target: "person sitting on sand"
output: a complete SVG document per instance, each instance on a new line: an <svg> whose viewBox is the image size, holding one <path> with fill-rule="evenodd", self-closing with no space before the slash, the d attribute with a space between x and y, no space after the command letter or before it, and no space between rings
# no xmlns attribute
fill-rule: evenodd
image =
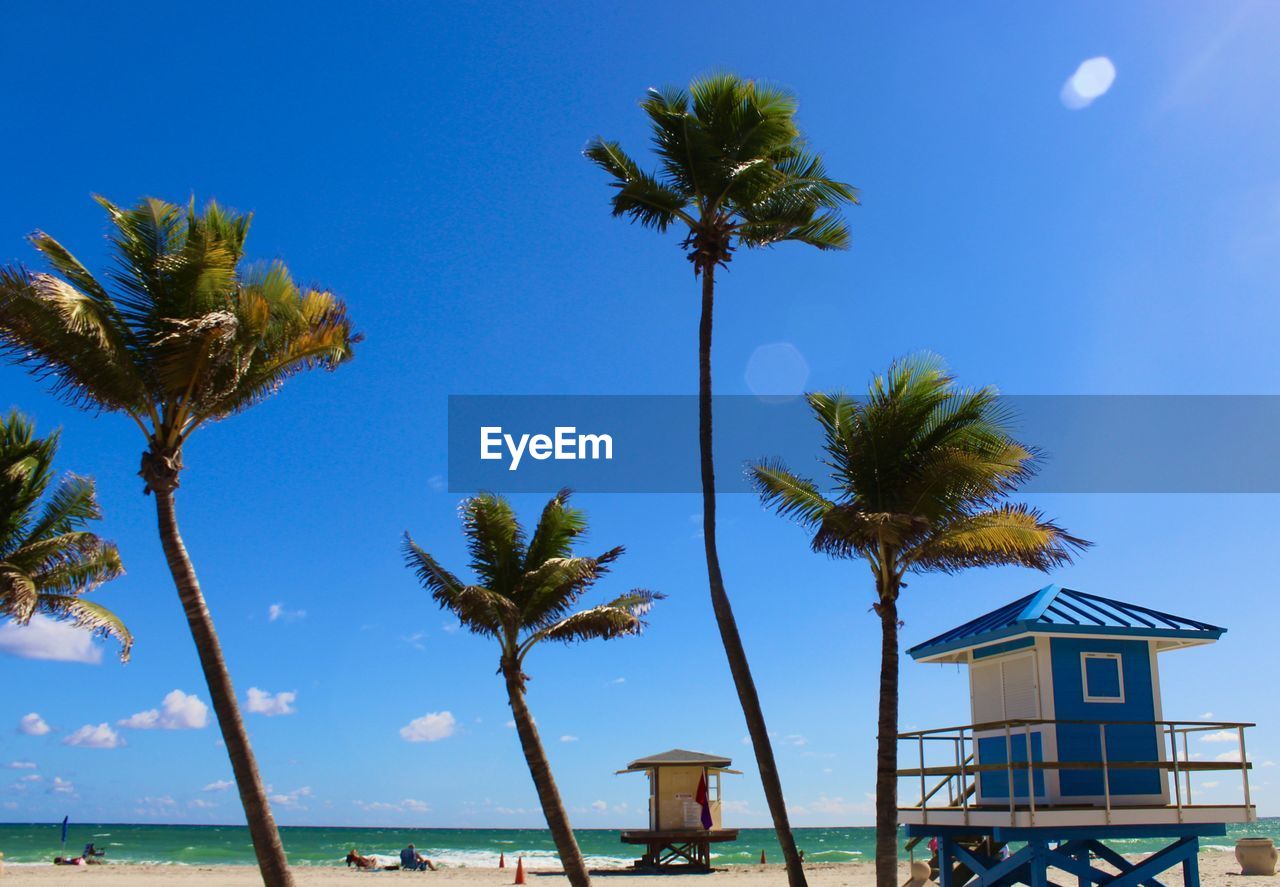
<svg viewBox="0 0 1280 887"><path fill-rule="evenodd" d="M418 854L413 844L411 842L407 847L400 852L401 868L405 870L426 870L437 871L436 867L431 860Z"/></svg>
<svg viewBox="0 0 1280 887"><path fill-rule="evenodd" d="M101 857L106 855L106 851L100 851L96 849L94 843L91 842L86 844L81 856L87 864L96 864L97 861L95 857Z"/></svg>
<svg viewBox="0 0 1280 887"><path fill-rule="evenodd" d="M354 847L344 859L348 867L354 866L359 870L364 870L373 871L382 868L378 860L374 857L361 856Z"/></svg>

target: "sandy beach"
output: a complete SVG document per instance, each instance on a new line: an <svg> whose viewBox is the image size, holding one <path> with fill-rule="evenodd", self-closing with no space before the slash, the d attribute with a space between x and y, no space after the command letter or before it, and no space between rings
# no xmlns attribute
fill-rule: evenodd
<svg viewBox="0 0 1280 887"><path fill-rule="evenodd" d="M40 884L52 887L98 883L117 885L191 885L197 887L246 887L262 883L256 868L245 866L190 867L127 865L85 867L11 867L3 875L4 885ZM387 878L398 883L408 879L497 887L512 884L514 872L510 869L450 868L433 873L361 872L344 868L301 867L294 870L296 883L313 887L360 884ZM666 887L707 887L708 883L749 887L786 884L785 872L781 865L735 866L707 874L663 875L649 882ZM871 887L874 883L874 867L869 863L843 863L806 866L809 882L816 887ZM1211 851L1200 855L1201 885L1241 885L1246 882L1232 853ZM640 875L627 870L615 870L592 873L597 884L605 885L632 882L642 883L655 876ZM557 887L565 882L559 871L529 870L530 887ZM1160 876L1166 887L1183 884L1179 869ZM1069 887L1075 887L1075 880L1051 872L1051 882ZM1248 882L1274 883L1273 879L1249 878ZM907 867L903 865L901 882L908 880Z"/></svg>

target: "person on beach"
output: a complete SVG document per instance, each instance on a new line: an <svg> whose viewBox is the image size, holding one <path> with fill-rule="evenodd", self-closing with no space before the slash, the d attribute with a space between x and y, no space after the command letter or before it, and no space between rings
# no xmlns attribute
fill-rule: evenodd
<svg viewBox="0 0 1280 887"><path fill-rule="evenodd" d="M376 858L363 856L359 854L356 848L352 848L345 859L346 864L349 869L353 865L359 870L376 870L381 868L379 862Z"/></svg>
<svg viewBox="0 0 1280 887"><path fill-rule="evenodd" d="M91 842L86 844L81 856L87 864L96 864L96 857L101 857L106 855L106 851L100 851L96 849L94 843Z"/></svg>
<svg viewBox="0 0 1280 887"><path fill-rule="evenodd" d="M407 847L400 852L401 868L405 870L415 870L419 871L426 870L437 871L436 867L431 860L417 853L414 845L411 842Z"/></svg>

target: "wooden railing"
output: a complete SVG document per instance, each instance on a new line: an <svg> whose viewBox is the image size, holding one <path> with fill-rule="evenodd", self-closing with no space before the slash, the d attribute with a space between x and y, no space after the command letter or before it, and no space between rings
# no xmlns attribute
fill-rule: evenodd
<svg viewBox="0 0 1280 887"><path fill-rule="evenodd" d="M1036 776L1061 771L1098 771L1101 775L1103 805L1109 823L1113 804L1112 775L1118 771L1154 771L1172 776L1173 803L1181 823L1183 808L1196 806L1193 801L1191 775L1206 772L1240 772L1244 807L1251 807L1249 772L1244 731L1255 724L1231 722L1183 721L1107 721L1019 719L900 733L898 740L914 743L917 766L899 769L897 776L918 781L919 799L913 806L926 812L931 809L962 809L967 813L982 773L1003 773L1006 777L1009 812L1017 810L1019 796L1015 775L1025 775L1025 804L1034 823L1037 802ZM1099 761L1035 760L1033 734L1066 725L1096 728ZM1158 737L1158 760L1108 760L1107 730L1119 727L1151 727ZM1212 761L1191 761L1189 739L1192 733L1223 732L1235 733L1240 760ZM983 764L976 748L976 737L984 739L1004 737L1004 761ZM927 764L926 744L951 744L953 762L940 765ZM1025 755L1025 760L1015 760L1015 749ZM929 789L929 778L943 778ZM1039 803L1045 807L1056 804L1046 798ZM942 804L940 795L946 786L946 804ZM1079 803L1066 799L1056 803L1068 804ZM907 759L900 748L900 761Z"/></svg>

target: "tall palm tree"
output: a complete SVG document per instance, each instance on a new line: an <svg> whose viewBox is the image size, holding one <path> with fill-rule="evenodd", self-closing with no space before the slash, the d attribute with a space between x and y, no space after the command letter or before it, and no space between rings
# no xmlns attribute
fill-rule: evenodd
<svg viewBox="0 0 1280 887"><path fill-rule="evenodd" d="M878 887L895 887L897 861L898 599L907 572L955 572L972 567L1019 565L1046 571L1068 562L1091 543L1070 535L1036 509L1006 499L1037 471L1037 454L1012 438L1009 414L994 389L961 390L937 358L921 357L895 362L886 374L874 378L867 397L859 401L843 395L812 394L807 399L825 435L824 454L834 491L829 497L812 481L795 475L778 462L755 465L750 472L765 503L813 532L812 549L837 557L863 559L874 576L873 609L879 617L882 635L876 782L876 870Z"/></svg>
<svg viewBox="0 0 1280 887"><path fill-rule="evenodd" d="M245 265L243 249L251 218L209 203L202 213L148 197L129 210L98 197L111 222L110 242L116 263L104 282L92 275L65 247L43 232L30 238L54 273L36 273L18 265L0 268L0 348L14 362L29 368L66 401L89 410L123 413L135 423L145 438L140 471L146 493L154 494L161 542L197 651L230 759L264 882L271 887L293 883L210 614L178 528L174 502L183 466L183 446L198 428L252 407L275 392L291 376L315 367L332 369L350 358L356 340L343 303L328 292L298 287L284 264Z"/></svg>
<svg viewBox="0 0 1280 887"><path fill-rule="evenodd" d="M544 640L568 643L638 634L644 626L642 618L661 594L637 588L603 605L574 611L573 607L624 551L619 546L594 557L574 556L574 545L587 531L584 513L568 506L570 491L562 490L546 505L531 538L527 538L508 501L487 493L464 501L460 509L475 583L466 583L438 563L406 534L404 548L406 562L435 600L473 633L495 640L500 648L499 671L504 679L517 733L547 822L568 879L574 887L587 887L590 879L526 700L525 661L531 649Z"/></svg>
<svg viewBox="0 0 1280 887"><path fill-rule="evenodd" d="M681 244L701 281L701 317L699 331L699 436L703 506L704 543L712 605L754 750L763 786L792 887L803 887L805 879L792 833L767 727L720 569L716 541L715 479L712 451L711 351L716 269L728 265L736 248L759 248L791 240L825 250L846 249L850 237L838 210L858 202L855 188L828 177L822 158L807 147L795 122L796 100L789 92L725 74L695 80L688 89L651 89L641 106L649 119L660 171L647 173L615 142L594 138L584 154L613 177L612 213L665 233L672 225L688 230Z"/></svg>
<svg viewBox="0 0 1280 887"><path fill-rule="evenodd" d="M55 483L53 461L59 445L58 431L44 438L36 437L34 424L15 410L0 419L0 615L26 625L37 612L120 641L122 661L127 661L134 638L119 617L101 605L85 600L82 596L124 573L117 547L88 530L89 522L102 519L93 479L68 473Z"/></svg>

